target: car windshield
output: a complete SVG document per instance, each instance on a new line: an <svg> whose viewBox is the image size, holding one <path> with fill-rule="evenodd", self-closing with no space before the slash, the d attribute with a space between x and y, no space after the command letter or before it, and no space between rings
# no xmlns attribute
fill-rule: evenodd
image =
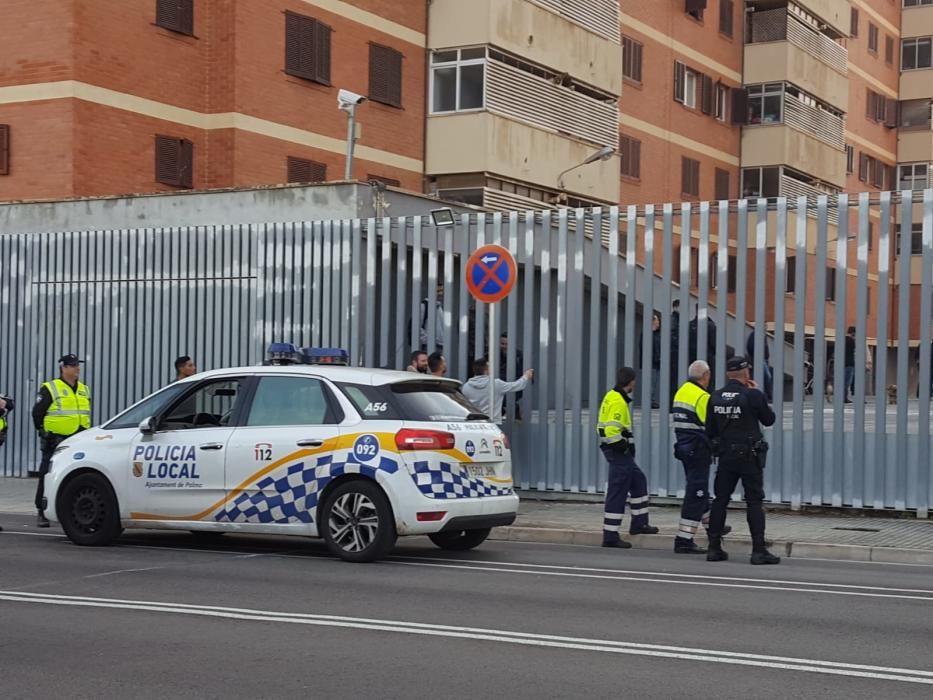
<svg viewBox="0 0 933 700"><path fill-rule="evenodd" d="M159 412L184 391L192 385L188 384L173 383L154 394L142 400L114 418L103 426L104 429L110 430L128 428L136 428L141 421Z"/></svg>
<svg viewBox="0 0 933 700"><path fill-rule="evenodd" d="M449 382L433 381L405 381L390 385L393 402L397 406L404 419L414 421L445 422L465 421L476 415L474 410L456 385Z"/></svg>

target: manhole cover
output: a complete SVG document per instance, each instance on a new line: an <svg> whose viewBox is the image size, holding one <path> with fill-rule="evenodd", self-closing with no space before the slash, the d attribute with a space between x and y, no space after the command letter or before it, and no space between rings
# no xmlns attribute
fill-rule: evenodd
<svg viewBox="0 0 933 700"><path fill-rule="evenodd" d="M856 527L835 527L831 529L838 530L848 531L865 532L881 532L881 529L874 528Z"/></svg>

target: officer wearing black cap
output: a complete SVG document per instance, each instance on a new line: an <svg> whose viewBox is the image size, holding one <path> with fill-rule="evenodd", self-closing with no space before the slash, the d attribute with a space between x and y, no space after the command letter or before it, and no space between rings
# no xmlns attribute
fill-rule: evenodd
<svg viewBox="0 0 933 700"><path fill-rule="evenodd" d="M749 362L743 356L734 356L726 362L727 384L712 394L708 404L706 430L718 456L718 467L714 484L715 499L710 513L708 561L721 561L729 559L721 544L725 523L727 506L739 480L743 485L748 526L753 540L752 565L779 564L780 558L771 554L765 546L765 526L763 476L767 446L760 427L773 425L776 418L759 386L749 377Z"/></svg>
<svg viewBox="0 0 933 700"><path fill-rule="evenodd" d="M39 433L42 458L38 473L39 478L36 492L35 503L38 513L38 527L49 527L49 522L44 515L44 475L48 473L52 456L58 445L68 437L91 427L91 413L90 392L87 386L79 381L81 360L74 354L66 354L59 359L60 369L60 377L42 384L32 411L32 415L35 427Z"/></svg>

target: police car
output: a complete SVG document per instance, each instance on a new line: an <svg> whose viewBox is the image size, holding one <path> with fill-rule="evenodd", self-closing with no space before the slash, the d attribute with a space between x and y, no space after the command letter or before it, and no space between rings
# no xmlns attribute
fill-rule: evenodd
<svg viewBox="0 0 933 700"><path fill-rule="evenodd" d="M73 436L59 446L46 479L47 517L58 522L76 545L110 545L127 528L152 528L216 533L289 534L323 538L332 552L348 561L373 561L390 552L399 535L427 535L438 547L463 551L483 543L492 528L513 523L519 502L513 489L509 443L502 430L468 403L456 382L413 373L345 367L345 353L317 352L304 365L284 360L277 351L269 365L206 372L172 384L152 394L103 425Z"/></svg>

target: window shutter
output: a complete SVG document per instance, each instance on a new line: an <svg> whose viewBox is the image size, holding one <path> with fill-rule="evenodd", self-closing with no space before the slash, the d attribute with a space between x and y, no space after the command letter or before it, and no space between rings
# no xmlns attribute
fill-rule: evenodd
<svg viewBox="0 0 933 700"><path fill-rule="evenodd" d="M622 175L635 179L640 179L640 151L641 143L639 140L626 136L621 136L621 169Z"/></svg>
<svg viewBox="0 0 933 700"><path fill-rule="evenodd" d="M748 117L748 98L747 91L742 88L736 88L732 90L732 99L731 122L734 125L741 125L745 123Z"/></svg>
<svg viewBox="0 0 933 700"><path fill-rule="evenodd" d="M714 98L714 86L713 79L707 75L702 75L701 102L701 109L702 113L708 115L712 114Z"/></svg>
<svg viewBox="0 0 933 700"><path fill-rule="evenodd" d="M194 14L193 0L156 0L156 24L169 30L193 36Z"/></svg>
<svg viewBox="0 0 933 700"><path fill-rule="evenodd" d="M331 28L323 23L313 20L313 53L314 79L319 82L330 85L331 75Z"/></svg>
<svg viewBox="0 0 933 700"><path fill-rule="evenodd" d="M730 255L728 257L727 280L727 292L732 293L736 292L737 286L737 260L736 256Z"/></svg>
<svg viewBox="0 0 933 700"><path fill-rule="evenodd" d="M630 158L632 165L632 177L640 180L640 153L641 141L633 139L631 141Z"/></svg>
<svg viewBox="0 0 933 700"><path fill-rule="evenodd" d="M688 195L699 196L699 161L684 157L682 157L682 193Z"/></svg>
<svg viewBox="0 0 933 700"><path fill-rule="evenodd" d="M860 152L859 163L859 180L865 182L869 181L869 173L870 167L869 156L862 152Z"/></svg>
<svg viewBox="0 0 933 700"><path fill-rule="evenodd" d="M850 33L851 37L857 38L859 34L859 13L858 8L851 8Z"/></svg>
<svg viewBox="0 0 933 700"><path fill-rule="evenodd" d="M729 171L718 168L715 169L715 199L720 200L725 200L730 199L730 175Z"/></svg>
<svg viewBox="0 0 933 700"><path fill-rule="evenodd" d="M674 64L674 100L683 104L683 97L685 78L686 66L682 63L675 61Z"/></svg>
<svg viewBox="0 0 933 700"><path fill-rule="evenodd" d="M708 3L707 0L685 0L685 12L690 13L701 12L706 9Z"/></svg>
<svg viewBox="0 0 933 700"><path fill-rule="evenodd" d="M302 19L300 16L288 13L286 17L285 60L285 68L286 72L297 75L301 73L301 29Z"/></svg>
<svg viewBox="0 0 933 700"><path fill-rule="evenodd" d="M193 143L189 140L163 136L156 136L155 149L155 178L157 182L172 186L189 188L193 187Z"/></svg>
<svg viewBox="0 0 933 700"><path fill-rule="evenodd" d="M181 187L188 188L193 188L193 143L183 138L180 142L180 166L178 178Z"/></svg>
<svg viewBox="0 0 933 700"><path fill-rule="evenodd" d="M875 159L873 162L872 185L881 189L884 185L885 165L879 160Z"/></svg>
<svg viewBox="0 0 933 700"><path fill-rule="evenodd" d="M720 24L719 31L726 36L733 37L734 21L734 5L733 0L720 0Z"/></svg>
<svg viewBox="0 0 933 700"><path fill-rule="evenodd" d="M894 55L894 42L893 38L887 34L885 42L885 61L889 64L893 63Z"/></svg>
<svg viewBox="0 0 933 700"><path fill-rule="evenodd" d="M287 180L291 183L324 182L326 179L326 165L307 159L287 156Z"/></svg>
<svg viewBox="0 0 933 700"><path fill-rule="evenodd" d="M194 29L194 7L193 0L178 0L179 4L179 31L186 34L193 35Z"/></svg>
<svg viewBox="0 0 933 700"><path fill-rule="evenodd" d="M885 116L884 123L887 128L897 128L898 124L898 101L893 99L885 99Z"/></svg>
<svg viewBox="0 0 933 700"><path fill-rule="evenodd" d="M401 108L402 76L402 57L401 53L391 48L370 43L369 72L369 98L374 101Z"/></svg>
<svg viewBox="0 0 933 700"><path fill-rule="evenodd" d="M0 175L9 175L10 171L10 126L5 124L0 124Z"/></svg>

